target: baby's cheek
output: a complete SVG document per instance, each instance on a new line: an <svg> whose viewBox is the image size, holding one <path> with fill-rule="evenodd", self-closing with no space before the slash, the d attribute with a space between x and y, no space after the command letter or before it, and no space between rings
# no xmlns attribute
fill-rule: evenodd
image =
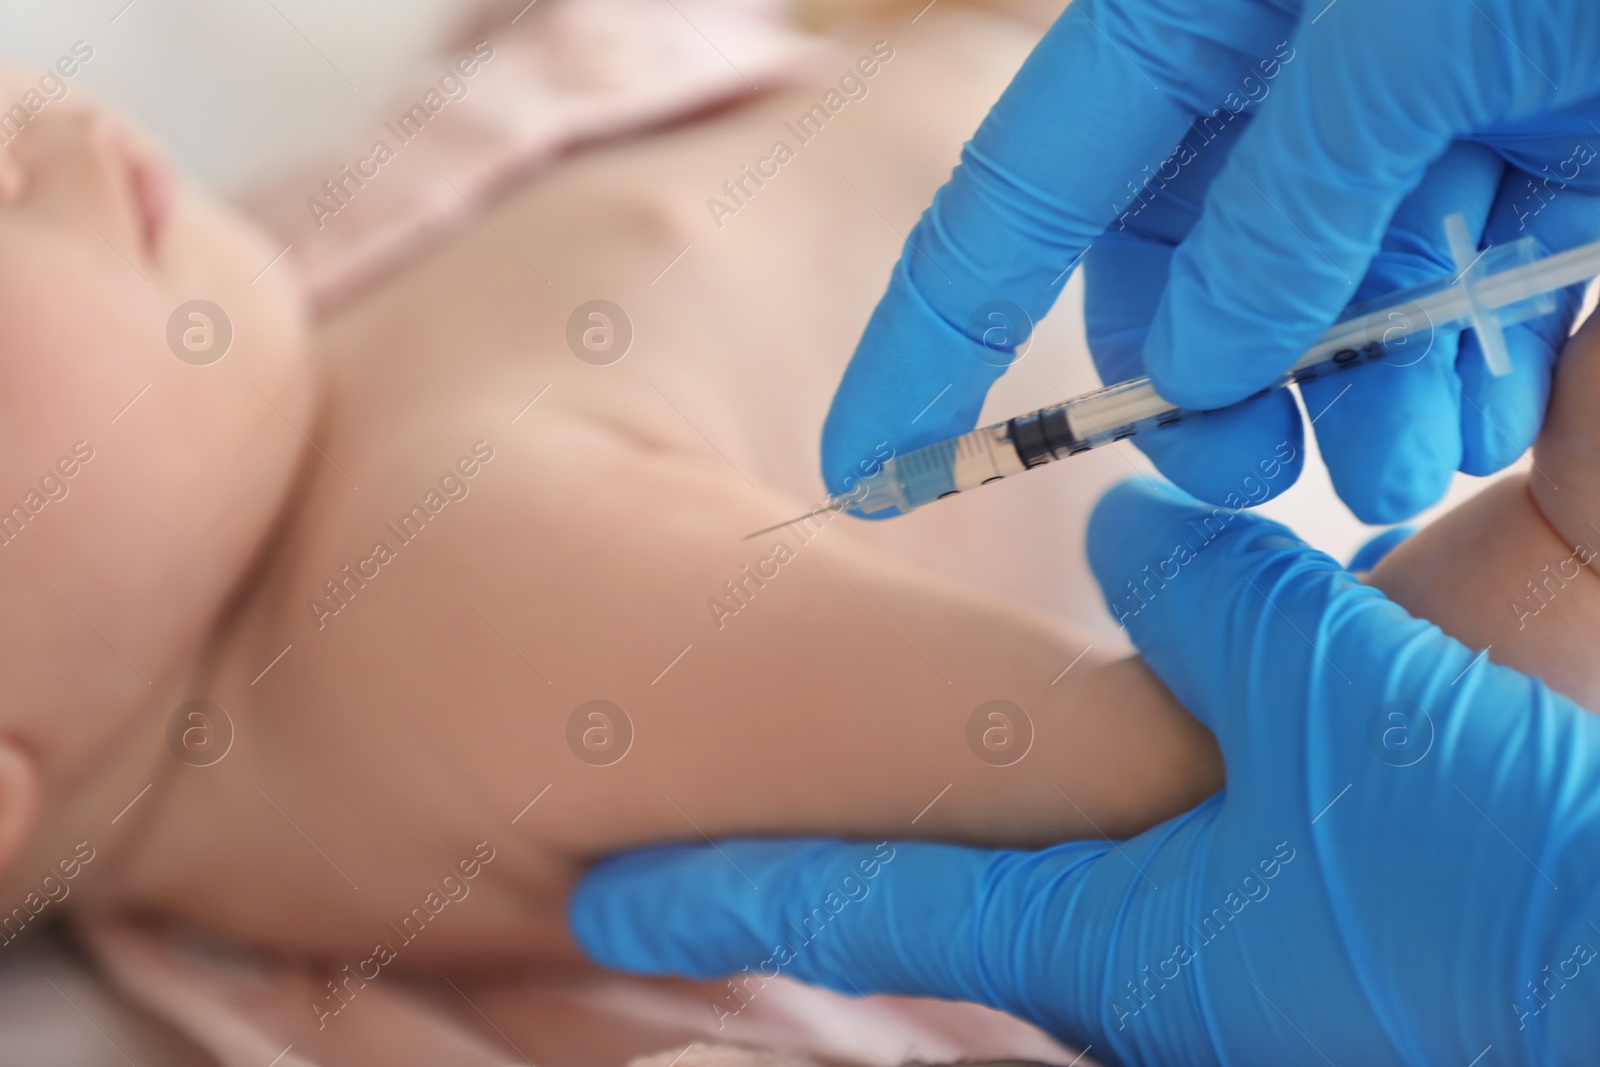
<svg viewBox="0 0 1600 1067"><path fill-rule="evenodd" d="M0 258L0 447L0 485L23 476L79 439L104 440L116 430L112 420L150 379L160 359L162 316L155 294L130 266L122 265L124 279L102 261L74 255L70 248L25 248L21 254Z"/></svg>

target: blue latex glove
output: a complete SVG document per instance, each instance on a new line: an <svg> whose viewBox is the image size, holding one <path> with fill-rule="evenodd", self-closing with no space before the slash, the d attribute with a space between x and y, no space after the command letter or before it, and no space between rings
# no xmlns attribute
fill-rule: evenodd
<svg viewBox="0 0 1600 1067"><path fill-rule="evenodd" d="M741 987L777 972L845 991L915 993L985 1002L1033 1021L1105 1063L1178 1064L1593 1064L1600 1034L1600 719L1412 617L1277 524L1237 512L1208 544L1198 532L1215 513L1172 490L1128 482L1109 493L1090 522L1090 562L1148 664L1219 739L1230 785L1194 810L1126 842L1085 841L1028 853L915 843L743 842L646 850L601 863L580 886L570 912L575 937L598 962L626 970L711 978L750 969ZM1146 564L1163 576L1136 599L1125 583L1146 578Z"/></svg>
<svg viewBox="0 0 1600 1067"><path fill-rule="evenodd" d="M1087 266L1090 343L1103 379L1120 380L1147 369L1164 395L1188 407L1214 408L1239 402L1281 374L1348 304L1454 271L1441 220L1460 210L1487 244L1532 235L1552 251L1600 236L1600 7L1591 0L1219 0L1076 0L1041 42L964 151L961 164L915 228L841 385L825 427L821 460L829 489L840 493L884 439L902 451L972 428L988 388L1081 259ZM1440 338L1424 360L1409 366L1371 366L1305 390L1337 491L1366 522L1398 522L1438 498L1455 469L1487 474L1524 452L1542 420L1552 364L1580 297L1571 291L1554 314L1509 330L1513 374L1498 380L1487 374L1475 342ZM1176 432L1137 438L1167 475L1199 496L1223 503L1259 457L1300 440L1300 418L1286 393ZM1281 491L1298 468L1270 486Z"/></svg>
<svg viewBox="0 0 1600 1067"><path fill-rule="evenodd" d="M1352 573L1363 574L1372 570L1393 550L1415 533L1415 527L1407 525L1389 528L1373 536L1352 555L1347 567Z"/></svg>

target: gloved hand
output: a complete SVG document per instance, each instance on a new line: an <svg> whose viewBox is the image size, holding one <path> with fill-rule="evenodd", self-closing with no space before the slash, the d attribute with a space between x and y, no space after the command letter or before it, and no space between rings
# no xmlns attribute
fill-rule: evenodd
<svg viewBox="0 0 1600 1067"><path fill-rule="evenodd" d="M1373 536L1357 549L1348 562L1347 569L1354 574L1362 575L1372 570L1393 550L1415 533L1416 527L1408 525L1392 527Z"/></svg>
<svg viewBox="0 0 1600 1067"><path fill-rule="evenodd" d="M1241 401L1280 375L1349 303L1454 272L1441 221L1458 210L1489 245L1531 235L1554 251L1600 236L1600 9L1590 0L1248 0L1075 0L1036 49L964 151L961 163L914 230L835 397L822 440L823 477L836 493L885 439L901 452L974 427L986 392L1081 259L1086 266L1089 341L1103 379L1117 381L1147 370L1164 396L1187 407L1211 409ZM1338 492L1365 522L1399 522L1439 497L1454 470L1491 473L1525 451L1542 420L1552 364L1581 296L1570 290L1555 313L1507 331L1513 371L1506 379L1489 376L1475 343L1440 337L1419 363L1410 354L1308 386L1304 393ZM1220 503L1279 441L1298 446L1302 423L1289 394L1272 394L1233 412L1134 440L1182 487ZM1293 481L1297 465L1270 485L1277 492Z"/></svg>
<svg viewBox="0 0 1600 1067"><path fill-rule="evenodd" d="M624 970L704 977L784 974L847 992L915 993L983 1002L1031 1020L1108 1064L1437 1064L1592 1064L1600 1029L1600 718L1416 619L1275 524L1242 512L1223 519L1173 490L1129 482L1111 491L1091 518L1090 555L1097 577L1150 667L1218 737L1229 775L1225 792L1128 842L1075 842L1035 852L981 850L934 844L752 841L644 850L601 863L582 882L570 909L573 933L595 961Z"/></svg>

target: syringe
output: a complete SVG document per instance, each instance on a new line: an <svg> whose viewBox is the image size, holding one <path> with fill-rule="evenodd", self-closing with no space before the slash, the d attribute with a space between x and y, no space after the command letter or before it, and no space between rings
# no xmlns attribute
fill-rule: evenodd
<svg viewBox="0 0 1600 1067"><path fill-rule="evenodd" d="M1474 328L1490 372L1501 376L1510 370L1503 328L1555 309L1551 293L1600 275L1600 241L1541 258L1531 237L1476 253L1462 215L1446 218L1445 229L1457 272L1347 311L1284 375L1258 394L1381 359L1396 358L1403 367L1423 358L1436 334ZM826 508L866 515L892 508L905 512L941 498L1154 429L1175 425L1195 414L1162 398L1146 376L1098 389L1058 404L890 457L875 473L830 500Z"/></svg>

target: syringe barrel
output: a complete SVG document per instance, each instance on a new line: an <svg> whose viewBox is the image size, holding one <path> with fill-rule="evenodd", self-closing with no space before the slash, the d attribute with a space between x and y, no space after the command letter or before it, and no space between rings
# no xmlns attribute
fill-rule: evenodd
<svg viewBox="0 0 1600 1067"><path fill-rule="evenodd" d="M980 428L963 435L894 456L884 462L881 474L863 481L868 489L866 496L848 509L861 514L869 514L892 506L903 512L951 494L973 488L1026 469L1009 439L1007 423Z"/></svg>
<svg viewBox="0 0 1600 1067"><path fill-rule="evenodd" d="M1011 420L1007 424L1009 435L1023 464L1030 468L1134 435L1142 430L1179 421L1182 415L1174 405L1160 396L1148 378L1142 377L1101 388L1060 405L1051 406Z"/></svg>
<svg viewBox="0 0 1600 1067"><path fill-rule="evenodd" d="M1159 395L1148 378L1142 377L1101 388L1068 401L898 455L884 462L882 473L863 481L867 495L841 506L864 516L893 507L902 513L959 492L1160 427L1171 426L1200 413L1180 409ZM1273 386L1314 377L1383 356L1383 344L1372 344L1361 350L1343 350L1313 366L1295 368Z"/></svg>
<svg viewBox="0 0 1600 1067"><path fill-rule="evenodd" d="M1421 361L1438 336L1492 320L1500 328L1551 311L1549 291L1587 280L1600 271L1600 241L1540 260L1533 241L1526 239L1488 249L1460 271L1348 310L1280 377L1256 395L1381 359L1401 368ZM1104 387L1059 404L895 456L884 463L882 473L863 481L869 492L836 499L833 505L866 515L892 507L904 512L949 495L1159 427L1169 426L1206 413L1180 409L1159 395L1146 376Z"/></svg>

